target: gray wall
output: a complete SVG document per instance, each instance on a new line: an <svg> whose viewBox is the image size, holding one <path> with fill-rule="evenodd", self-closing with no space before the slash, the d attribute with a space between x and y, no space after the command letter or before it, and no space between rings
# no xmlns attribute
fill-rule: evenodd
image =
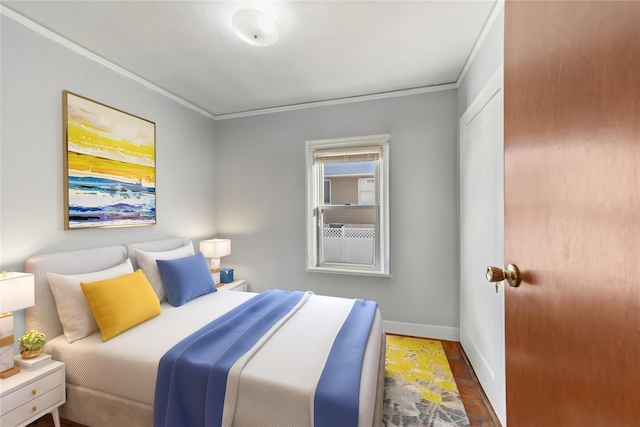
<svg viewBox="0 0 640 427"><path fill-rule="evenodd" d="M456 142L459 93L453 90L213 122L199 114L2 16L0 187L0 267L9 270L22 270L24 259L33 254L155 239L178 235L197 240L215 235L233 239L232 254L222 260L223 266L235 267L235 278L248 278L253 290L260 291L270 288L309 289L322 294L378 300L386 321L457 329L459 317ZM305 272L305 173L304 150L306 140L374 134L391 133L391 226L392 278L374 278ZM65 89L156 122L157 138L158 226L65 231L63 227L62 139L62 94ZM20 314L15 334L21 334Z"/></svg>
<svg viewBox="0 0 640 427"><path fill-rule="evenodd" d="M216 205L220 236L232 239L232 254L222 259L222 265L234 268L235 277L248 279L253 290L260 291L271 288L310 290L322 294L378 300L384 320L458 328L459 312L458 302L457 179L456 172L457 90L438 92L220 121L216 122L215 137ZM391 235L392 279L306 272L305 199L305 141L309 140L377 134L390 133Z"/></svg>
<svg viewBox="0 0 640 427"><path fill-rule="evenodd" d="M183 106L3 16L1 26L1 91L2 97L0 147L0 267L7 270L23 271L24 260L32 254L157 239L169 236L183 236L197 239L211 236L215 233L214 174L214 121ZM65 89L150 120L156 124L157 226L64 231L63 220L62 93ZM21 336L19 324L15 334Z"/></svg>

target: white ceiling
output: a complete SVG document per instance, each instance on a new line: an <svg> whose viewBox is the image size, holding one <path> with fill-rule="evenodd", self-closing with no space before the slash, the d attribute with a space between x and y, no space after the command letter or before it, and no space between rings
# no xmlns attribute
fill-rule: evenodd
<svg viewBox="0 0 640 427"><path fill-rule="evenodd" d="M496 0L456 1L295 1L255 2L233 1L2 1L3 6L165 90L215 116L413 89L456 83L496 4ZM273 46L261 47L246 44L233 33L230 22L233 12L246 7L260 8L274 15L280 30L279 40Z"/></svg>

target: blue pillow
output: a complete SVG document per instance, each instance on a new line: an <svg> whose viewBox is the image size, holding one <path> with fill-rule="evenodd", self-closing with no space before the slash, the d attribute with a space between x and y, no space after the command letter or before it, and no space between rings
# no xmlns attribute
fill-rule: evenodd
<svg viewBox="0 0 640 427"><path fill-rule="evenodd" d="M172 306L178 307L195 298L213 292L217 290L207 262L203 254L199 251L196 255L170 260L156 260L166 295L169 302Z"/></svg>

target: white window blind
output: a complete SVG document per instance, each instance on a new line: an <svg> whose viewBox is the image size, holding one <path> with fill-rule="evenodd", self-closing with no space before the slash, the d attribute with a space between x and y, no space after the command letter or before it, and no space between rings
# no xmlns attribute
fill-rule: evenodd
<svg viewBox="0 0 640 427"><path fill-rule="evenodd" d="M314 150L314 161L321 164L332 163L365 162L363 161L375 161L379 160L381 154L382 148L381 146L370 146L366 147L351 147L343 148L321 149Z"/></svg>

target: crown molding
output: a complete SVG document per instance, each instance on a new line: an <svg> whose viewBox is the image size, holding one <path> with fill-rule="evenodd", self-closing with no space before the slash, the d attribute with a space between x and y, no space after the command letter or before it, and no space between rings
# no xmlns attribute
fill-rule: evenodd
<svg viewBox="0 0 640 427"><path fill-rule="evenodd" d="M458 87L456 83L450 83L441 85L429 86L400 90L379 93L367 95L357 96L305 103L253 110L235 113L216 115L215 120L221 120L267 114L292 111L320 107L367 101L381 99L406 96L424 93L441 91L453 89Z"/></svg>
<svg viewBox="0 0 640 427"><path fill-rule="evenodd" d="M459 87L462 81L466 75L473 61L477 55L479 50L484 42L494 22L496 21L497 17L503 8L504 6L505 0L498 0L493 10L484 27L482 32L475 45L456 83L456 87Z"/></svg>
<svg viewBox="0 0 640 427"><path fill-rule="evenodd" d="M202 115L215 120L221 120L292 111L328 106L338 105L426 93L455 89L459 87L493 24L504 5L504 0L498 0L457 81L453 83L391 91L359 96L341 98L252 110L226 114L213 114L160 87L138 75L74 43L69 40L0 4L0 13L45 37L77 53L174 101Z"/></svg>

